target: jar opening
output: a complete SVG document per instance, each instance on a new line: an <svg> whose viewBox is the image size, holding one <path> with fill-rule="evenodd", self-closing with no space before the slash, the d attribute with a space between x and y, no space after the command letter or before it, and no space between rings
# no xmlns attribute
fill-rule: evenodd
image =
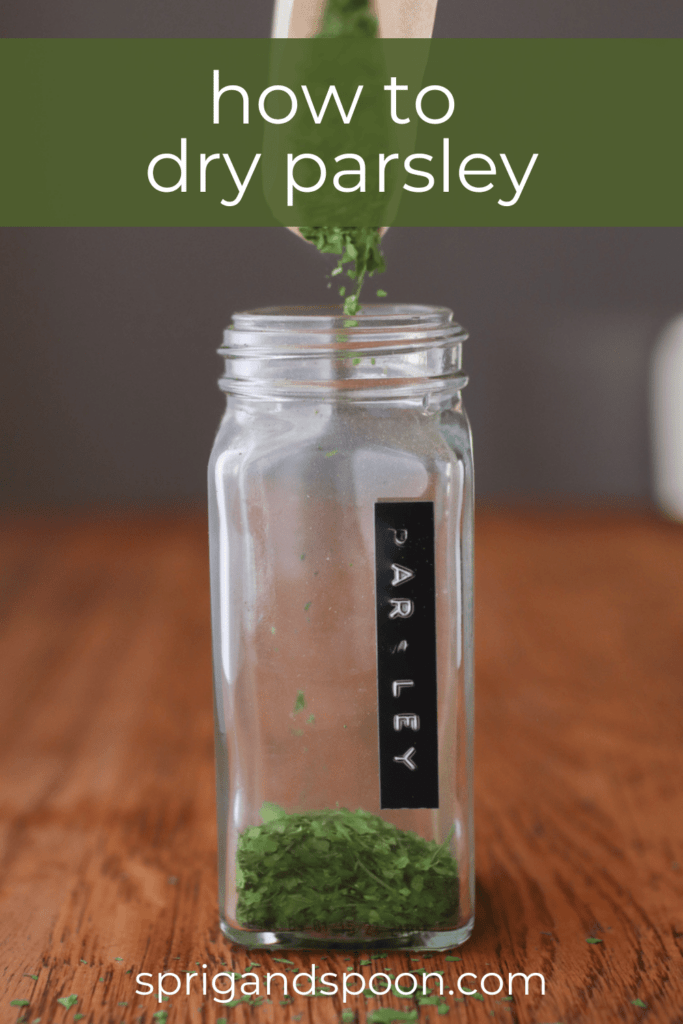
<svg viewBox="0 0 683 1024"><path fill-rule="evenodd" d="M448 308L405 304L369 303L353 316L344 314L341 305L267 307L235 313L219 353L225 360L225 374L220 386L227 391L243 390L245 382L282 387L324 385L340 389L385 388L392 383L403 386L411 382L447 384L452 388L465 386L466 381L461 372L461 346L467 335Z"/></svg>
<svg viewBox="0 0 683 1024"><path fill-rule="evenodd" d="M462 328L453 321L453 313L449 308L407 304L365 303L355 315L344 314L341 304L301 306L281 306L265 307L234 313L233 318L234 332L243 333L297 332L319 334L342 333L346 335L380 331L401 333L413 330L427 331L447 328L460 334L463 341L466 336Z"/></svg>

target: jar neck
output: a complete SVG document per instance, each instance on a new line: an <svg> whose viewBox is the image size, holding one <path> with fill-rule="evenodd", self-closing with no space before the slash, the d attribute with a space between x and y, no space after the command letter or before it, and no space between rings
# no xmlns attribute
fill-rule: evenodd
<svg viewBox="0 0 683 1024"><path fill-rule="evenodd" d="M462 343L468 337L447 308L380 304L364 306L359 314L349 318L337 307L279 307L236 313L219 352L225 359L225 372L218 385L230 395L273 396L341 401L387 401L397 398L421 398L439 391L453 396L468 382L461 369Z"/></svg>

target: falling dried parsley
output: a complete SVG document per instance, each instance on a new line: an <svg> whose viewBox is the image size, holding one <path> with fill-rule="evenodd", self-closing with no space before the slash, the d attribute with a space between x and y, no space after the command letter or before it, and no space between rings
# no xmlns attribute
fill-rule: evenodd
<svg viewBox="0 0 683 1024"><path fill-rule="evenodd" d="M290 814L270 803L262 812L264 824L248 829L239 836L236 859L237 919L242 926L271 930L368 931L426 929L451 921L457 914L458 873L456 863L448 848L448 840L441 845L401 829L364 810L333 809Z"/></svg>
<svg viewBox="0 0 683 1024"><path fill-rule="evenodd" d="M366 276L372 276L377 272L383 272L386 268L382 252L379 227L299 227L300 234L322 253L338 255L338 262L331 274L335 276L343 272L347 266L346 275L355 285L353 292L344 298L343 309L344 314L352 316L360 310L360 293Z"/></svg>

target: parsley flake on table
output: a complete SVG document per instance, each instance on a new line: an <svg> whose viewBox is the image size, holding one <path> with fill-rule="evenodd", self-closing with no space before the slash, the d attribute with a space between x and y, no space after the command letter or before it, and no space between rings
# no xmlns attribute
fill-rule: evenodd
<svg viewBox="0 0 683 1024"><path fill-rule="evenodd" d="M410 1022L416 1022L418 1018L418 1013L417 1009L409 1011L385 1007L372 1011L367 1016L367 1024L410 1024Z"/></svg>
<svg viewBox="0 0 683 1024"><path fill-rule="evenodd" d="M647 1008L647 1004L642 1000L640 999L636 999L631 1001L631 1005L641 1008Z"/></svg>
<svg viewBox="0 0 683 1024"><path fill-rule="evenodd" d="M10 1002L9 1006L18 1007L26 1006L30 1005L29 1000L17 999L15 999Z"/></svg>
<svg viewBox="0 0 683 1024"><path fill-rule="evenodd" d="M603 942L603 940L599 938L593 937L588 937L586 940L587 943L592 944L598 944Z"/></svg>
<svg viewBox="0 0 683 1024"><path fill-rule="evenodd" d="M296 697L294 705L292 714L296 715L306 707L306 702L304 692L301 690L299 690ZM305 605L304 610L308 610L310 606L311 602L310 601Z"/></svg>
<svg viewBox="0 0 683 1024"><path fill-rule="evenodd" d="M75 994L71 994L71 995L59 998L56 1001L61 1005L68 1009L77 1004L79 997Z"/></svg>

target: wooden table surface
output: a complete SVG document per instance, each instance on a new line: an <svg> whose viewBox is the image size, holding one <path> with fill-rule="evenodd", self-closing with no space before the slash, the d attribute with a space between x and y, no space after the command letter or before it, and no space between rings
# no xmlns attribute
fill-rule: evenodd
<svg viewBox="0 0 683 1024"><path fill-rule="evenodd" d="M368 965L340 954L281 954L306 970L314 962L330 971L446 970L447 1014L422 1004L417 1021L604 1024L615 1022L683 1023L683 529L644 514L516 512L481 514L477 530L477 685L476 800L478 901L475 933L452 959L394 954ZM164 1024L192 1022L340 1022L340 998L295 996L294 1002L222 1007L198 993L159 1004L135 993L137 972L246 970L289 969L266 953L243 951L222 939L217 916L207 551L203 518L55 519L6 521L0 543L1 644L0 743L2 790L0 833L3 968L0 1021ZM532 978L529 995L460 997L454 982L463 973L542 973L546 991ZM381 1005L414 1009L414 1002L390 996L346 1003L361 1024ZM79 1000L68 1008L56 1001L72 994Z"/></svg>

